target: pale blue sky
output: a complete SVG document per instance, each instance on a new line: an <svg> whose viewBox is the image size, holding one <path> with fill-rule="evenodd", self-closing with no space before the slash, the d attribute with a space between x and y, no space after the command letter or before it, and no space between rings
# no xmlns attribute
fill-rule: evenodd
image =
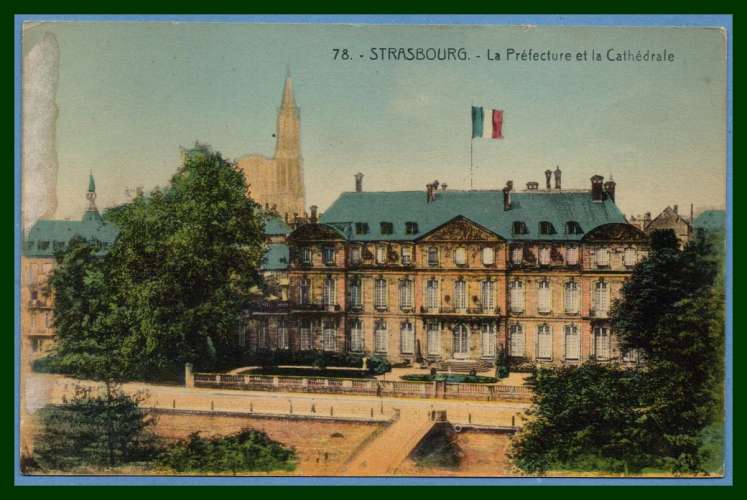
<svg viewBox="0 0 747 500"><path fill-rule="evenodd" d="M301 115L307 203L326 208L340 192L353 189L353 174L363 171L365 190L421 189L434 178L456 189L469 187L469 106L473 104L504 110L504 141L477 139L474 144L475 188L501 188L509 178L521 189L527 181L543 181L543 170L561 165L564 188L587 188L592 174L613 175L618 184L618 203L625 213L657 212L668 205L724 206L725 202L725 51L720 31L703 29L653 29L306 25L262 25L210 23L47 23L25 30L25 51L48 30L56 36L60 47L57 137L59 164L57 217L79 217L85 206L84 194L90 169L96 176L100 208L125 200L124 188L142 185L147 189L165 184L179 163L179 146L205 141L231 159L252 152L272 155L274 125L286 67L290 65ZM489 63L484 51L508 47L578 51L593 48L668 49L675 53L675 63ZM356 57L372 47L463 47L482 58L464 62L374 62ZM332 48L349 48L355 56L350 62L333 61Z"/></svg>

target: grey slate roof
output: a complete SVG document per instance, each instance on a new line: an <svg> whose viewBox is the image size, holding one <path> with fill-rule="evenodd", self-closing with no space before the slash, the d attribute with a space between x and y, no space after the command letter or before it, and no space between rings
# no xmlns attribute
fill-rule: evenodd
<svg viewBox="0 0 747 500"><path fill-rule="evenodd" d="M118 234L117 228L111 224L103 221L99 212L87 211L81 221L41 219L37 221L29 231L24 241L24 255L28 257L53 257L56 249L66 246L75 235L90 241L95 240L110 245L115 241Z"/></svg>
<svg viewBox="0 0 747 500"><path fill-rule="evenodd" d="M512 208L506 212L503 208L503 192L495 190L455 191L437 191L435 201L427 203L425 191L365 192L345 192L322 214L320 222L332 225L344 231L349 239L360 241L395 240L413 240L460 215L472 220L508 240L580 240L586 233L601 225L611 223L626 223L624 216L611 199L607 199L602 202L592 202L590 191L545 191L512 193ZM565 223L573 220L580 224L584 234L566 234ZM542 220L552 223L557 233L550 235L540 234L539 224ZM514 221L525 222L528 234L511 234ZM405 222L418 222L418 234L405 234ZM369 234L355 234L355 222L368 223ZM380 222L392 222L394 234L386 235L381 233Z"/></svg>
<svg viewBox="0 0 747 500"><path fill-rule="evenodd" d="M279 236L277 235L287 236L291 231L290 227L286 223L282 218L276 215L269 214L265 218L265 223L264 234L268 236Z"/></svg>
<svg viewBox="0 0 747 500"><path fill-rule="evenodd" d="M277 243L268 245L268 250L264 257L260 267L261 271L274 271L285 270L288 268L289 254L289 250L286 244Z"/></svg>

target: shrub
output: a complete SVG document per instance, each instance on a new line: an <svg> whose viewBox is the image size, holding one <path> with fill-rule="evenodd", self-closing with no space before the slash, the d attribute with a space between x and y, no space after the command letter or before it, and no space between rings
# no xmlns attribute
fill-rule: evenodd
<svg viewBox="0 0 747 500"><path fill-rule="evenodd" d="M296 452L269 438L266 433L250 429L244 429L236 434L206 438L200 437L199 433L192 433L187 439L179 441L166 449L158 458L160 465L182 472L238 472L261 471L266 472L280 470L289 471L295 469Z"/></svg>
<svg viewBox="0 0 747 500"><path fill-rule="evenodd" d="M386 358L379 356L374 356L368 359L368 368L371 373L375 375L379 375L390 372L392 367L390 362Z"/></svg>

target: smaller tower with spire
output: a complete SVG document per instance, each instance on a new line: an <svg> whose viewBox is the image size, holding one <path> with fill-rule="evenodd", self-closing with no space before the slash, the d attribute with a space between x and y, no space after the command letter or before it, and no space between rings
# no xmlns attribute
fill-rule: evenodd
<svg viewBox="0 0 747 500"><path fill-rule="evenodd" d="M97 197L94 177L91 172L89 175L89 180L88 189L86 194L86 198L88 202L88 206L83 217L84 222L90 221L101 222L102 218L96 206L96 197Z"/></svg>

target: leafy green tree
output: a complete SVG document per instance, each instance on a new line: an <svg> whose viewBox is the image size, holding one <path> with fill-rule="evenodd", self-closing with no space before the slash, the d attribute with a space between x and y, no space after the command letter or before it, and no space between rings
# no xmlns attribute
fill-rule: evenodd
<svg viewBox="0 0 747 500"><path fill-rule="evenodd" d="M159 457L159 463L163 466L181 472L229 472L233 473L257 471L294 470L296 458L295 451L269 438L266 433L250 429L245 429L233 435L204 438L193 432L186 440L182 440L167 448Z"/></svg>
<svg viewBox="0 0 747 500"><path fill-rule="evenodd" d="M722 377L724 321L722 288L715 283L720 269L719 253L705 234L700 234L680 251L671 230L653 233L650 257L635 268L630 279L623 285L622 298L613 309L612 324L623 350L635 350L644 361L647 391L642 394L642 403L646 408L640 423L643 433L643 443L650 447L651 453L671 458L673 471L700 472L703 459L699 451L702 445L701 431L713 420L717 410L714 387L720 385Z"/></svg>
<svg viewBox="0 0 747 500"><path fill-rule="evenodd" d="M77 387L73 398L61 405L48 405L38 411L42 429L35 438L34 449L34 460L42 470L69 470L82 467L101 466L112 467L127 463L148 461L154 457L157 450L155 438L149 430L154 421L139 405L143 395L129 396L118 390L101 394L93 388Z"/></svg>

